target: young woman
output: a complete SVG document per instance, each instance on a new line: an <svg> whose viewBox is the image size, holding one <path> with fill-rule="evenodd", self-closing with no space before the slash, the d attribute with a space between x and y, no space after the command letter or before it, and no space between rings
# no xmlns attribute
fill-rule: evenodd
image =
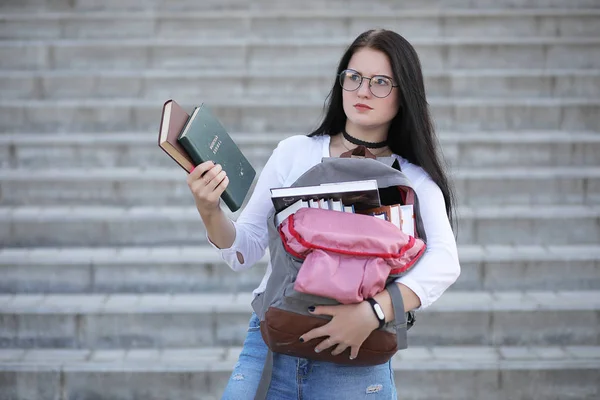
<svg viewBox="0 0 600 400"><path fill-rule="evenodd" d="M201 217L206 227L208 240L233 270L237 271L249 268L263 257L268 244L267 217L273 208L269 188L288 186L324 157L337 157L363 143L375 156L394 156L399 160L402 170L412 182L420 203L420 210L427 239L427 250L415 268L397 281L404 301L406 311L429 307L456 280L460 272L455 240L451 226L453 199L448 180L437 156L437 143L428 109L420 63L414 48L397 33L385 30L372 30L359 35L347 50L340 61L324 119L320 127L309 135L292 136L280 142L265 165L249 202L235 222L227 218L219 206L219 197L228 184L228 178L220 166L208 162L198 165L187 179ZM268 399L397 399L391 363L366 367L341 365L276 354ZM314 351L330 351L336 355L351 348L351 358L356 357L363 342L378 325L378 321L369 303L365 301L359 304L315 307L314 314L331 315L333 319L324 326L305 333L299 340L323 339ZM253 313L243 348L222 399L252 399L257 388L268 349L260 335L258 318ZM388 293L385 289L374 298L382 306L387 322L394 318L393 307ZM265 275L254 295L264 291L271 269L270 262Z"/></svg>

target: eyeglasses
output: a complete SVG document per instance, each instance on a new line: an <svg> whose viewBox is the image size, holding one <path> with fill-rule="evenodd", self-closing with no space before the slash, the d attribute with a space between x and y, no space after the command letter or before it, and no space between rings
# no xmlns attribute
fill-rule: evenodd
<svg viewBox="0 0 600 400"><path fill-rule="evenodd" d="M339 74L339 81L342 88L347 91L354 91L359 89L364 79L369 80L369 89L374 96L380 98L388 97L394 87L398 87L398 85L394 85L390 77L382 75L375 75L370 78L364 77L356 71L351 69L346 69Z"/></svg>

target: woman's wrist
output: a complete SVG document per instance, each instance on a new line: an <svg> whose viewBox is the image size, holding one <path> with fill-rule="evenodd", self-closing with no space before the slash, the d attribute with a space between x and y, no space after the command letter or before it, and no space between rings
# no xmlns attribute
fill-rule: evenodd
<svg viewBox="0 0 600 400"><path fill-rule="evenodd" d="M364 312L365 317L366 315L365 322L373 332L375 330L379 328L379 322L371 306L368 301L365 300L360 303L360 305L364 311Z"/></svg>

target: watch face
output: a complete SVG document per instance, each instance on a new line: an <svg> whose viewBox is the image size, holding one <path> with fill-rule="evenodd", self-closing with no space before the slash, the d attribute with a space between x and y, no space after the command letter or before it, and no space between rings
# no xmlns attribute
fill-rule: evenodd
<svg viewBox="0 0 600 400"><path fill-rule="evenodd" d="M374 307L374 309L379 320L384 320L385 316L381 307L379 304L375 304Z"/></svg>

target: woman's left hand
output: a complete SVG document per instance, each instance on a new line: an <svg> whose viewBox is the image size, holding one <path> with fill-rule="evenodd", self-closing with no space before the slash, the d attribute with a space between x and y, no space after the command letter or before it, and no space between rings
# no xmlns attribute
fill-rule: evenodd
<svg viewBox="0 0 600 400"><path fill-rule="evenodd" d="M301 341L307 342L315 338L327 337L314 348L317 353L333 347L332 355L337 355L341 354L349 347L351 348L350 359L355 359L358 355L360 347L367 338L379 325L378 321L369 303L365 301L357 304L326 306L316 306L314 311L310 314L319 315L328 315L333 317L331 321L325 325L310 331L301 336Z"/></svg>

